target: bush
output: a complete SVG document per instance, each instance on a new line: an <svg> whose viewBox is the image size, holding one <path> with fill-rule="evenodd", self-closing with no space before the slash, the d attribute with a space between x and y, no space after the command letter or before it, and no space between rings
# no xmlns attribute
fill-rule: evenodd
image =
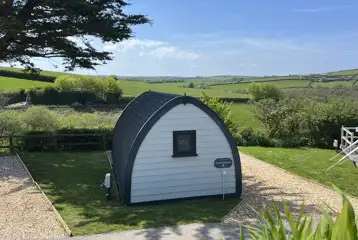
<svg viewBox="0 0 358 240"><path fill-rule="evenodd" d="M272 99L276 101L279 101L282 97L283 95L279 88L278 89L275 85L269 84L262 84L252 83L254 84L250 84L248 89L250 94L251 94L253 100L255 101L259 101L265 99Z"/></svg>
<svg viewBox="0 0 358 240"><path fill-rule="evenodd" d="M46 151L69 150L101 150L111 148L111 141L115 124L118 118L119 114L107 113L78 113L74 111L66 111L59 114L44 107L37 106L33 106L24 111L6 110L0 111L0 136L18 136L12 138L16 146L23 146L19 149L30 151ZM8 145L8 139L0 139L1 145ZM71 134L88 134L80 136L71 136ZM61 135L55 137L53 136L61 133ZM106 139L102 138L105 133ZM72 143L75 145L68 145Z"/></svg>
<svg viewBox="0 0 358 240"><path fill-rule="evenodd" d="M238 127L234 120L233 119L231 113L231 104L226 102L223 102L215 98L209 96L204 92L202 92L200 99L200 100L208 106L220 116L220 117L224 122L232 134L234 135L237 133Z"/></svg>
<svg viewBox="0 0 358 240"><path fill-rule="evenodd" d="M340 130L342 125L349 126L358 126L358 106L357 102L353 102L348 100L336 100L325 104L321 103L317 103L313 104L306 109L307 112L306 117L305 126L309 133L309 145L322 148L328 148L332 147L332 143L334 139L340 139L341 134Z"/></svg>
<svg viewBox="0 0 358 240"><path fill-rule="evenodd" d="M55 83L56 87L58 87L60 91L67 92L72 92L91 93L105 100L108 94L115 94L119 97L121 96L122 92L119 86L119 82L112 78L89 77L87 76L65 75L56 78Z"/></svg>
<svg viewBox="0 0 358 240"><path fill-rule="evenodd" d="M285 99L277 102L271 99L267 99L255 103L254 112L256 116L266 128L270 138L276 141L275 145L279 147L287 147L308 146L324 148L331 148L334 139L340 139L340 129L342 125L349 126L358 126L358 103L351 101L337 100L326 103L322 103L307 99L303 100L291 99Z"/></svg>
<svg viewBox="0 0 358 240"><path fill-rule="evenodd" d="M41 106L34 106L29 108L28 108L25 113L22 117L21 119L25 125L25 127L31 131L46 131L53 132L57 129L58 123L57 115L45 107Z"/></svg>
<svg viewBox="0 0 358 240"><path fill-rule="evenodd" d="M11 135L20 134L22 133L24 128L23 121L21 121L19 112L14 111L1 111L0 114L0 136L7 136Z"/></svg>
<svg viewBox="0 0 358 240"><path fill-rule="evenodd" d="M187 87L190 88L195 88L195 86L193 82L190 82Z"/></svg>
<svg viewBox="0 0 358 240"><path fill-rule="evenodd" d="M254 103L254 107L253 111L256 117L261 121L268 131L269 136L275 138L283 138L295 134L299 134L300 126L302 122L302 116L301 112L303 108L303 102L292 99L285 99L281 101L276 101L272 99L266 99L261 101Z"/></svg>
<svg viewBox="0 0 358 240"><path fill-rule="evenodd" d="M235 136L237 142L239 146L254 146L273 147L274 145L274 141L269 138L268 134L262 131L263 130L256 129L256 130L250 127L246 127L240 130L239 130Z"/></svg>

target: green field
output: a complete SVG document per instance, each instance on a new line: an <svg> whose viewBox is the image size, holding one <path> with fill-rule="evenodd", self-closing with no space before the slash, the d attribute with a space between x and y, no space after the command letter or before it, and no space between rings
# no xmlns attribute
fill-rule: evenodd
<svg viewBox="0 0 358 240"><path fill-rule="evenodd" d="M52 83L36 81L34 81L23 79L15 78L1 77L0 75L0 90L10 91L12 90L16 90L20 88L27 89L34 87L45 87L51 85Z"/></svg>
<svg viewBox="0 0 358 240"><path fill-rule="evenodd" d="M358 69L353 69L349 70L346 70L333 72L329 72L328 75L335 76L339 76L354 75L358 74Z"/></svg>
<svg viewBox="0 0 358 240"><path fill-rule="evenodd" d="M275 80L271 82L266 82L264 83L269 83L276 86L280 88L300 87L307 87L310 82L311 81L303 80L278 80L280 81ZM220 90L232 91L243 90L248 90L249 86L252 83L246 82L248 83L228 84L224 85L210 86L211 89Z"/></svg>
<svg viewBox="0 0 358 240"><path fill-rule="evenodd" d="M353 82L351 81L334 81L330 82L325 82L313 83L312 86L329 87L339 86L338 85L349 87L352 87Z"/></svg>
<svg viewBox="0 0 358 240"><path fill-rule="evenodd" d="M300 76L298 75L292 75L290 76L280 76L262 77L248 78L243 80L242 82L252 82L269 81L276 81L293 80L300 80Z"/></svg>
<svg viewBox="0 0 358 240"><path fill-rule="evenodd" d="M261 127L260 122L251 111L251 108L252 106L248 104L232 104L232 110L231 110L234 121L237 123L240 128L246 127L250 127L257 128Z"/></svg>
<svg viewBox="0 0 358 240"><path fill-rule="evenodd" d="M40 75L49 76L57 77L61 75L70 74L68 73L61 72L47 71L42 71L41 70ZM19 72L23 73L23 69L21 68L14 68L4 67L0 67L0 71L3 70L1 71L6 71ZM75 73L70 73L73 74Z"/></svg>
<svg viewBox="0 0 358 240"><path fill-rule="evenodd" d="M234 198L229 198L224 201L220 198L209 198L198 200L188 200L177 202L163 203L152 205L148 204L139 206L125 207L121 203L114 200L110 201L105 200L104 196L105 192L100 185L104 179L104 174L110 171L107 157L104 152L75 152L71 153L61 152L56 153L25 153L21 155L22 158L35 180L52 202L71 230L74 235L80 235L100 233L118 230L119 231L190 223L195 222L218 222L236 205L240 202L240 199Z"/></svg>
<svg viewBox="0 0 358 240"><path fill-rule="evenodd" d="M126 80L121 77L121 86L125 96L135 96L150 89L154 91L164 92L178 94L186 94L192 96L200 96L201 92L205 91L208 95L217 97L240 98L247 98L250 96L246 92L250 83L255 82L263 82L270 83L280 88L307 87L311 81L307 80L301 80L299 75L260 77L253 77L231 76L226 76L196 77L191 78L177 77L127 77L133 80ZM0 90L10 91L22 88L27 89L33 87L40 87L52 85L50 83L45 83L37 81L33 81L22 79L9 78L5 77L0 77ZM344 81L334 81L336 82L316 83L312 84L312 86L320 86L331 87L340 84L346 86L351 86L352 82ZM212 86L206 89L194 88L185 88L181 86L187 86L190 82L194 82L195 86L203 84L206 85L213 83L224 83L224 85ZM329 73L329 75L336 76L346 76L358 74L358 70L355 69ZM69 74L71 73L66 73L46 71L42 71L41 75L53 76L56 77L65 74ZM159 83L147 83L143 81L163 81L166 80L180 80L185 82ZM8 68L0 67L0 70L20 72L23 70L19 68ZM227 82L234 81L235 77L237 79L244 78L242 82L237 84L231 84Z"/></svg>
<svg viewBox="0 0 358 240"><path fill-rule="evenodd" d="M123 91L124 95L129 96L135 96L145 91L151 90L154 91L170 93L177 94L186 94L192 96L200 96L203 91L207 93L209 96L222 97L248 98L249 96L248 94L234 93L226 92L219 89L205 89L191 88L187 88L179 87L189 83L184 82L174 83L155 83L149 84L149 83L129 81L121 80L120 85Z"/></svg>
<svg viewBox="0 0 358 240"><path fill-rule="evenodd" d="M330 161L328 160L337 153L333 150L329 150L309 148L295 149L275 148L253 147L240 147L239 150L271 164L275 165L298 175L312 179L330 187L332 183L347 193L358 197L358 188L357 184L358 178L358 169L349 161L341 165L338 165L330 170L326 170L339 159L337 159Z"/></svg>

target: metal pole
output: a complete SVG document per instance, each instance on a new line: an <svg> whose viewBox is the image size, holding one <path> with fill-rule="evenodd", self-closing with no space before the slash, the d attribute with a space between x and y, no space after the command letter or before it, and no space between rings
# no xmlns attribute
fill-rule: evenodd
<svg viewBox="0 0 358 240"><path fill-rule="evenodd" d="M224 172L222 172L222 198L224 201Z"/></svg>
<svg viewBox="0 0 358 240"><path fill-rule="evenodd" d="M222 174L222 199L224 200L225 199L224 194L225 196L224 185L224 175L226 175L226 171L223 171Z"/></svg>

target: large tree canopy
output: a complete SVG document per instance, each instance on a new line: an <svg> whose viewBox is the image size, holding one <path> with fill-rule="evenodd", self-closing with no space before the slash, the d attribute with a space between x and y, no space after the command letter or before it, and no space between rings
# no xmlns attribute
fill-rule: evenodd
<svg viewBox="0 0 358 240"><path fill-rule="evenodd" d="M47 58L59 58L63 60L63 64L67 70L72 70L77 67L82 68L93 69L97 65L102 64L112 59L111 52L98 50L91 41L94 37L100 39L104 42L109 42L116 43L133 37L132 26L147 23L151 21L144 15L134 15L124 13L123 8L129 4L121 0L0 0L0 62L14 63L17 62L30 69L35 66L30 59L34 57Z"/></svg>

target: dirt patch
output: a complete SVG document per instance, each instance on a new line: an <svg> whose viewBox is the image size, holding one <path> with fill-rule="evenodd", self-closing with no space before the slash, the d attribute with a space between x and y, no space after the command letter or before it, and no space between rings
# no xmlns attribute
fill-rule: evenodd
<svg viewBox="0 0 358 240"><path fill-rule="evenodd" d="M39 190L33 182L23 165L20 159L15 156L0 156L0 235L2 240L39 239L44 239L68 236L56 213L47 199Z"/></svg>

